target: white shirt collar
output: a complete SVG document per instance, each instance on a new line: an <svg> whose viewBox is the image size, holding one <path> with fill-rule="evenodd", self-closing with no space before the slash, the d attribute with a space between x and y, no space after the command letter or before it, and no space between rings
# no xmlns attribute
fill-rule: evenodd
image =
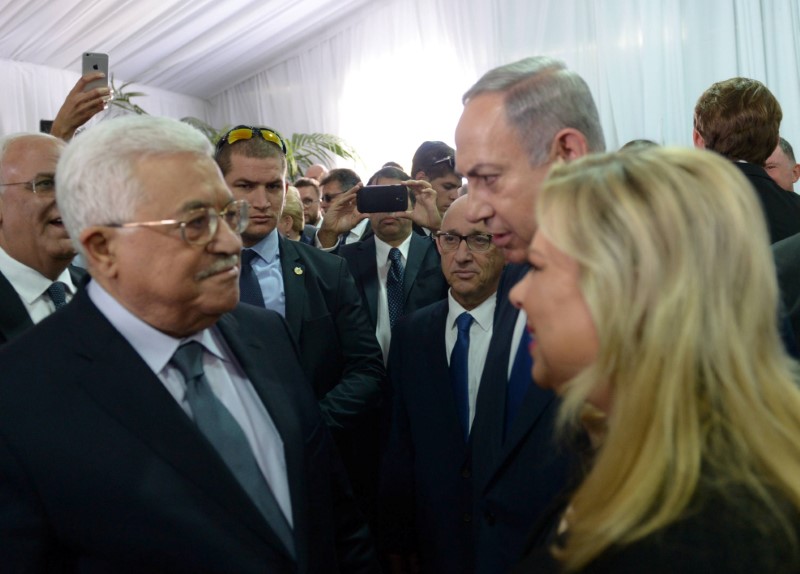
<svg viewBox="0 0 800 574"><path fill-rule="evenodd" d="M392 246L375 236L376 252L376 259L380 268L387 264L389 253L392 248ZM408 258L408 254L411 240L411 233L398 247L402 255L402 258L404 265Z"/></svg>
<svg viewBox="0 0 800 574"><path fill-rule="evenodd" d="M0 269L25 303L30 306L35 300L43 295L53 282L36 270L20 262L9 255L0 247ZM67 267L62 272L56 280L65 283L69 294L74 294L76 290Z"/></svg>
<svg viewBox="0 0 800 574"><path fill-rule="evenodd" d="M456 328L456 320L462 313L467 312L473 317L474 323L484 331L488 332L492 329L497 298L497 293L495 292L484 301L472 310L467 311L453 298L452 293L448 290L448 301L449 307L446 325L447 330Z"/></svg>
<svg viewBox="0 0 800 574"><path fill-rule="evenodd" d="M250 248L258 254L263 259L268 263L272 263L275 259L279 257L279 245L277 228L274 228L272 232L271 232Z"/></svg>
<svg viewBox="0 0 800 574"><path fill-rule="evenodd" d="M164 333L148 324L132 313L120 303L99 284L95 281L91 281L87 287L87 293L98 309L131 345L147 364L153 372L157 374L161 372L169 362L180 344L186 341L198 341L210 352L222 360L227 361L225 354L211 329L205 329L183 339L178 339Z"/></svg>

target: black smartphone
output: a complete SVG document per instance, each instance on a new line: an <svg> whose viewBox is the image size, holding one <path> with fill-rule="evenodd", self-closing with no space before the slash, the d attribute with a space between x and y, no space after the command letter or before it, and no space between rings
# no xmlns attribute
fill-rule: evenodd
<svg viewBox="0 0 800 574"><path fill-rule="evenodd" d="M101 87L106 87L108 84L108 55L101 53L84 53L82 57L82 76L94 72L103 72L105 77L91 82L84 87L84 92Z"/></svg>
<svg viewBox="0 0 800 574"><path fill-rule="evenodd" d="M407 186L401 185L375 185L373 186L366 186L358 190L357 194L356 205L359 212L364 213L377 213L400 212L407 211L409 198Z"/></svg>

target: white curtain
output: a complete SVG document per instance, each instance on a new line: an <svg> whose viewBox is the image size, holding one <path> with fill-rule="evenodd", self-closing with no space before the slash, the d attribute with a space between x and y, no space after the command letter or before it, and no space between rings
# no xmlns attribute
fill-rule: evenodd
<svg viewBox="0 0 800 574"><path fill-rule="evenodd" d="M275 12L273 20L258 19L236 38L222 37L227 46L262 35L291 38L279 59L272 49L262 71L219 93L236 70L252 69L258 52L255 43L245 62L223 62L227 49L212 49L210 43L253 10L254 0L166 2L172 9L159 9L163 0L147 0L149 22L158 14L158 21L125 38L125 24L112 13L95 15L112 19L116 49L126 48L124 61L139 65L137 54L150 54L168 40L180 65L171 67L170 89L197 95L191 97L141 84L130 88L148 93L136 102L150 113L175 117L196 116L219 128L239 123L268 125L288 135L297 132L327 132L341 136L357 149L364 161L354 166L365 178L387 161L396 161L408 169L415 149L424 140L444 140L452 145L454 129L462 109L461 95L487 69L530 55L546 54L563 60L587 80L598 104L609 150L635 138L649 138L665 144L690 145L693 106L699 95L713 82L741 74L764 81L783 104L783 135L800 150L800 2L793 0L338 0L339 4L321 0L305 0L297 4L309 13L315 1L327 24L314 38L298 42L298 28L280 29L289 12ZM77 72L0 59L0 133L38 129L39 119L52 119L78 76ZM175 70L190 70L193 61L213 66L214 81L208 93L198 93L198 82L182 83ZM186 23L203 33L183 41L174 30ZM100 10L91 0L69 0L76 10ZM20 14L4 24L0 16L0 30L14 31ZM23 44L13 55L41 45L43 37ZM77 37L69 61L86 48ZM141 75L161 82L158 68ZM210 16L220 21L215 29L207 29ZM135 46L137 37L150 39L146 46ZM0 34L0 48L12 40ZM335 9L351 11L337 18ZM123 9L113 2L105 10Z"/></svg>
<svg viewBox="0 0 800 574"><path fill-rule="evenodd" d="M38 65L0 59L0 135L26 131L39 131L39 120L53 120L68 94L80 77L80 72L50 68ZM206 100L158 89L150 86L132 84L124 90L128 92L140 91L148 95L131 100L153 115L179 118L189 116L194 116L207 122L210 117L210 104ZM125 81L115 78L115 85L120 86Z"/></svg>
<svg viewBox="0 0 800 574"><path fill-rule="evenodd" d="M212 98L212 121L218 125L259 122L285 132L330 132L346 138L359 152L365 162L354 167L366 178L386 161L397 161L409 169L414 149L425 139L444 140L452 145L454 129L461 111L461 95L488 68L532 55L545 54L561 59L587 79L598 104L609 150L634 138L649 138L664 144L691 145L692 113L697 97L713 82L740 75L762 80L780 100L785 114L781 133L800 148L800 3L795 0L501 0L386 0L362 9L343 27L321 37L282 62Z"/></svg>

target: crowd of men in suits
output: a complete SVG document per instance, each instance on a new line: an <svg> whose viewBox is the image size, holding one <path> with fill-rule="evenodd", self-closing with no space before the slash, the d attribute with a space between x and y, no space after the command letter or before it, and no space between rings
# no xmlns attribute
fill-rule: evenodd
<svg viewBox="0 0 800 574"><path fill-rule="evenodd" d="M0 570L47 572L372 572L506 573L521 557L528 534L579 469L579 459L552 436L558 399L532 382L526 318L508 302L508 290L529 270L524 261L535 230L535 196L552 163L606 150L598 114L586 82L555 60L533 57L489 71L466 93L454 149L441 142L426 142L416 151L410 174L386 165L368 183L407 185L408 211L365 215L356 208L358 193L370 193L353 170L313 171L296 183L307 221L300 241L290 241L277 232L288 184L285 142L269 127L236 126L213 145L191 127L169 119L134 117L102 122L68 143L47 134L21 134L0 138L0 374ZM775 242L800 233L800 200L777 186L763 167L776 147L781 108L761 83L739 78L713 85L698 101L694 143L729 156L755 184ZM755 96L768 102L762 146L731 142L730 118L715 111L737 101L743 115ZM104 92L79 90L90 74L69 94L59 136L97 109ZM781 251L792 268L799 251L793 243ZM86 270L70 264L78 251ZM470 193L458 197L464 174Z"/></svg>

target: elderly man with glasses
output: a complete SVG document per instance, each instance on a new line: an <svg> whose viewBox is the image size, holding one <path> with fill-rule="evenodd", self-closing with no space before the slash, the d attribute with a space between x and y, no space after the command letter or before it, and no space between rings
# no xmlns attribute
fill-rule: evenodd
<svg viewBox="0 0 800 574"><path fill-rule="evenodd" d="M376 572L377 564L336 453L305 376L285 322L276 313L238 304L240 234L248 225L248 204L232 197L212 157L212 147L199 131L171 119L134 116L99 124L69 144L58 165L57 194L64 223L87 261L92 281L64 308L0 351L0 552L4 571L189 572Z"/></svg>
<svg viewBox="0 0 800 574"><path fill-rule="evenodd" d="M53 136L33 133L22 133L0 138L0 344L12 339L49 315L72 298L82 273L79 269L69 267L75 252L62 221L55 199L55 171L64 143Z"/></svg>

